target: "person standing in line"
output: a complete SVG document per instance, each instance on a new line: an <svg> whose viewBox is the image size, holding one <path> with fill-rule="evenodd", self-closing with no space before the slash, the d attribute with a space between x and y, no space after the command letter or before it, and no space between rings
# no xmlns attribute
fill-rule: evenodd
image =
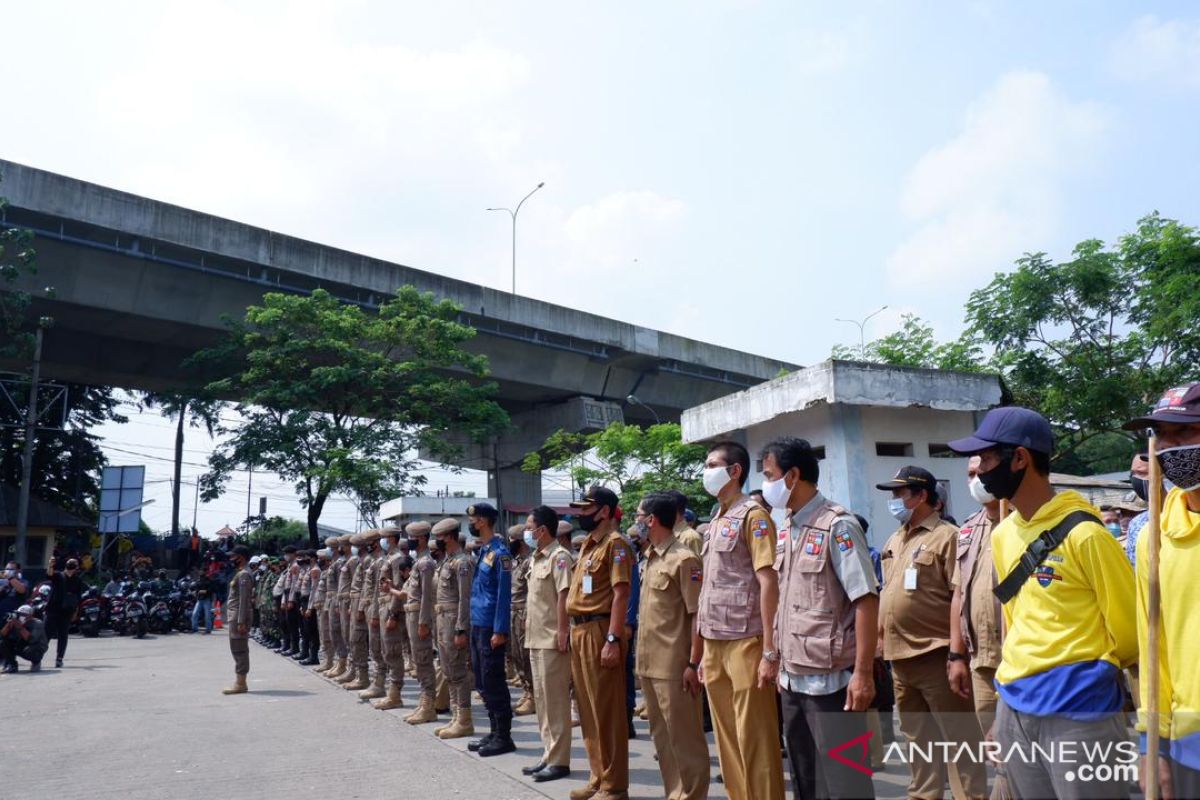
<svg viewBox="0 0 1200 800"><path fill-rule="evenodd" d="M703 574L695 635L702 658L702 678L707 690L723 781L731 800L784 800L776 685L780 658L773 635L779 592L778 576L774 568L776 537L774 523L761 505L743 492L750 465L749 452L739 443L728 441L714 444L707 454L703 476L704 488L718 500L719 508L708 529L703 554Z"/></svg>
<svg viewBox="0 0 1200 800"><path fill-rule="evenodd" d="M701 559L676 536L677 502L669 493L647 495L638 508L636 525L649 543L641 586L640 622L636 652L637 669L667 800L704 800L708 795L710 781L708 749L703 727L698 670L700 651L692 636L703 574Z"/></svg>
<svg viewBox="0 0 1200 800"><path fill-rule="evenodd" d="M513 555L512 586L511 600L512 618L510 627L511 637L508 650L511 663L516 674L518 685L522 690L522 695L512 711L516 717L535 713L535 702L532 691L532 677L530 657L525 640L529 571L531 564L531 552L524 540L525 524L509 526L509 548Z"/></svg>
<svg viewBox="0 0 1200 800"><path fill-rule="evenodd" d="M570 792L571 800L626 800L629 768L624 666L628 645L624 635L634 556L617 528L618 496L603 486L594 486L570 506L579 510L579 525L585 534L567 598L567 611L571 619L571 648L572 670L582 734L590 766L588 785Z"/></svg>
<svg viewBox="0 0 1200 800"><path fill-rule="evenodd" d="M543 747L542 756L536 764L523 768L522 772L540 783L570 776L571 716L570 685L571 663L569 652L570 631L566 603L574 563L569 550L562 546L556 535L560 525L556 511L546 506L538 506L532 510L524 527L523 539L530 551L525 638L531 662L533 695Z"/></svg>
<svg viewBox="0 0 1200 800"><path fill-rule="evenodd" d="M316 552L316 566L319 571L311 609L315 617L317 630L319 651L314 651L318 659L314 671L320 673L332 667L333 661L333 647L328 614L328 600L330 569L333 552L330 544L334 538L329 536L326 540L326 547Z"/></svg>
<svg viewBox="0 0 1200 800"><path fill-rule="evenodd" d="M685 546L692 550L699 557L703 548L703 538L692 526L687 520L688 510L688 498L684 493L678 490L670 490L666 493L672 498L676 505L677 515L673 530L677 539Z"/></svg>
<svg viewBox="0 0 1200 800"><path fill-rule="evenodd" d="M342 685L355 681L358 671L357 616L357 597L362 585L359 574L362 563L360 552L361 539L358 533L348 536L349 553L340 570L338 601L342 634L346 642L347 657L344 671L333 678L335 683Z"/></svg>
<svg viewBox="0 0 1200 800"><path fill-rule="evenodd" d="M404 721L413 725L437 721L437 714L435 708L436 676L434 665L432 629L434 621L435 587L434 580L436 565L428 547L431 525L427 522L420 521L407 524L405 531L411 541L410 552L415 554L414 566L401 590L392 590L392 596L404 603L405 618L412 647L417 681L420 687L420 697L417 708Z"/></svg>
<svg viewBox="0 0 1200 800"><path fill-rule="evenodd" d="M387 665L382 653L382 634L381 619L383 615L379 603L379 583L383 573L386 557L382 544L385 532L381 528L370 532L371 541L368 546L370 559L363 587L363 595L360 605L365 608L368 628L368 651L373 670L370 685L359 692L358 698L369 701L384 697L386 693Z"/></svg>
<svg viewBox="0 0 1200 800"><path fill-rule="evenodd" d="M369 670L370 664L369 639L369 628L367 611L370 601L367 582L371 573L370 568L375 561L374 545L378 538L375 531L369 530L357 534L358 566L351 583L350 598L351 634L350 655L354 670L354 677L343 685L344 690L359 692L367 688L370 682Z"/></svg>
<svg viewBox="0 0 1200 800"><path fill-rule="evenodd" d="M321 643L316 599L323 572L319 565L319 559L314 551L305 550L302 566L304 579L301 594L302 652L301 665L312 666L319 663L319 651Z"/></svg>
<svg viewBox="0 0 1200 800"><path fill-rule="evenodd" d="M318 671L323 677L333 678L345 671L348 653L342 625L341 610L342 587L341 582L342 569L348 555L347 542L344 536L333 537L331 548L333 559L328 569L329 574L324 605L324 611L328 618L332 651L332 663L328 668Z"/></svg>
<svg viewBox="0 0 1200 800"><path fill-rule="evenodd" d="M233 550L231 559L235 572L230 584L227 605L226 624L230 646L235 665L235 684L222 691L226 695L240 694L248 692L247 679L250 665L248 639L250 625L252 621L253 579L247 567L250 556L250 549L244 545L236 545Z"/></svg>
<svg viewBox="0 0 1200 800"><path fill-rule="evenodd" d="M474 566L459 544L460 524L457 519L447 518L434 525L433 534L441 543L438 549L444 549L446 556L438 568L435 579L436 591L435 608L439 658L449 687L451 719L448 724L434 730L434 735L442 739L461 738L475 733L471 708L471 691L469 678L468 648Z"/></svg>
<svg viewBox="0 0 1200 800"><path fill-rule="evenodd" d="M496 536L494 528L499 516L498 511L488 503L477 503L467 509L468 522L479 546L470 600L471 614L471 661L475 674L475 684L487 707L492 730L480 743L476 751L483 758L515 751L516 746L511 737L512 706L505 675L505 657L511 622L512 555L502 537Z"/></svg>
<svg viewBox="0 0 1200 800"><path fill-rule="evenodd" d="M397 527L384 528L380 546L387 555L380 580L381 650L387 665L387 696L372 705L379 710L387 710L404 707L401 695L405 676L405 665L402 632L407 624L403 599L395 596L392 589L405 584L414 563L398 545L403 530Z"/></svg>
<svg viewBox="0 0 1200 800"><path fill-rule="evenodd" d="M55 667L61 669L68 643L70 625L76 614L79 604L86 589L79 573L78 561L73 558L65 560L65 569L61 572L57 571L58 557L53 557L49 562L48 576L51 582L51 592L48 602L46 614L46 626L48 635L57 638L57 646Z"/></svg>

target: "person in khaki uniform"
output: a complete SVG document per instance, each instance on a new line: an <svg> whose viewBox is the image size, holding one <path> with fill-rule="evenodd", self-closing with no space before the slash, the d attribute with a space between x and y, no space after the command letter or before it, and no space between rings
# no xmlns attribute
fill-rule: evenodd
<svg viewBox="0 0 1200 800"><path fill-rule="evenodd" d="M367 557L366 576L363 583L363 595L359 606L365 608L368 631L368 651L373 670L370 685L361 691L358 696L362 700L372 700L384 697L386 693L387 665L382 652L382 637L379 583L386 560L381 544L385 532L381 529L375 529L367 534Z"/></svg>
<svg viewBox="0 0 1200 800"><path fill-rule="evenodd" d="M352 585L356 577L361 561L359 556L358 533L344 537L344 560L339 570L337 595L336 600L341 633L345 644L345 656L342 670L331 677L335 683L343 684L354 680L356 673L352 650L353 618L351 599Z"/></svg>
<svg viewBox="0 0 1200 800"><path fill-rule="evenodd" d="M332 547L334 558L329 567L329 575L326 592L325 606L328 617L333 651L333 662L330 667L318 670L318 674L328 678L332 678L341 674L345 671L348 653L346 641L343 632L340 601L341 591L340 581L343 567L349 554L348 537L334 537Z"/></svg>
<svg viewBox="0 0 1200 800"><path fill-rule="evenodd" d="M386 556L379 580L378 604L380 623L381 653L386 665L387 681L386 697L373 704L375 709L386 710L404 707L401 695L405 674L402 632L406 625L402 599L393 595L394 587L403 586L414 562L397 546L402 532L400 528L385 528L380 539L380 548Z"/></svg>
<svg viewBox="0 0 1200 800"><path fill-rule="evenodd" d="M711 521L703 552L704 577L697 614L696 635L703 653L702 666L724 784L731 800L782 800L784 795L776 685L780 657L774 642L774 627L779 587L774 567L776 536L774 525L766 511L743 492L750 462L746 448L735 442L719 442L709 449L702 478L707 491L718 499L719 513Z"/></svg>
<svg viewBox="0 0 1200 800"><path fill-rule="evenodd" d="M634 555L616 527L617 495L606 487L594 486L570 506L579 509L579 524L586 534L568 594L566 611L570 615L572 671L582 733L590 767L589 784L570 793L571 800L624 800L628 795L628 744L626 710L625 663L628 644L623 638Z"/></svg>
<svg viewBox="0 0 1200 800"><path fill-rule="evenodd" d="M250 556L250 549L244 545L234 546L232 557L236 571L230 585L225 610L225 624L227 628L231 652L235 662L235 682L233 686L223 690L222 694L229 695L247 693L247 677L249 670L249 658L248 635L253 616L253 598L254 580L247 567Z"/></svg>
<svg viewBox="0 0 1200 800"><path fill-rule="evenodd" d="M321 659L318 665L313 668L319 675L333 668L335 655L329 610L331 602L331 566L337 537L328 537L325 541L326 547L317 552L317 565L320 571L313 600L312 609L317 618L321 655Z"/></svg>
<svg viewBox="0 0 1200 800"><path fill-rule="evenodd" d="M433 635L435 590L434 585L435 563L428 546L431 525L426 522L414 522L406 525L405 532L416 544L414 565L401 590L392 590L393 596L403 602L408 634L412 647L417 679L421 692L417 708L404 720L410 724L423 724L438 719L434 704L436 688L436 675L433 662Z"/></svg>
<svg viewBox="0 0 1200 800"><path fill-rule="evenodd" d="M933 475L921 467L902 467L893 479L876 485L892 494L888 509L902 525L887 541L881 555L884 573L879 630L884 658L892 663L896 707L902 732L909 741L923 748L933 742L950 742L977 750L982 737L971 700L951 691L946 669L950 648L950 614L953 570L956 562L958 529L942 519L933 508L937 500L937 482ZM946 777L946 765L914 757L909 763L911 777L908 793L910 798L942 798ZM964 758L950 764L968 798L988 797L986 772L983 765Z"/></svg>
<svg viewBox="0 0 1200 800"><path fill-rule="evenodd" d="M358 534L359 564L351 583L350 598L351 630L351 659L354 671L353 679L343 684L343 688L349 691L362 691L370 685L369 667L370 663L368 608L372 599L368 587L368 580L371 575L371 567L375 560L375 545L378 539L378 531L369 530Z"/></svg>
<svg viewBox="0 0 1200 800"><path fill-rule="evenodd" d="M649 538L640 592L640 620L636 653L636 672L639 677L667 800L704 800L708 795L710 779L709 756L703 725L698 670L700 651L692 636L703 576L701 558L674 535L678 504L669 493L647 495L638 509L636 524Z"/></svg>
<svg viewBox="0 0 1200 800"><path fill-rule="evenodd" d="M438 547L445 550L446 556L437 570L435 611L437 622L439 656L449 687L452 718L448 725L435 729L434 734L443 739L457 738L474 735L467 646L469 642L471 586L474 575L474 567L470 558L462 549L458 540L460 525L456 519L446 518L433 525L432 533L443 544Z"/></svg>
<svg viewBox="0 0 1200 800"><path fill-rule="evenodd" d="M998 696L993 679L1001 661L1001 605L993 593L997 580L992 556L991 539L992 529L1000 520L1000 502L986 491L978 477L980 457L976 455L968 459L968 479L971 495L983 507L966 520L960 529L957 544L957 559L952 580L953 592L950 620L950 649L947 671L951 689L961 696L972 698L982 732L989 732L995 719ZM1008 796L1005 778L998 773L990 795L995 800Z"/></svg>
<svg viewBox="0 0 1200 800"><path fill-rule="evenodd" d="M534 702L544 751L537 763L521 770L539 783L570 776L571 720L571 702L570 698L571 662L569 651L570 632L566 604L574 563L571 553L556 539L560 524L554 510L545 505L533 509L524 526L523 540L530 549L524 640L530 657Z"/></svg>
<svg viewBox="0 0 1200 800"><path fill-rule="evenodd" d="M683 492L676 490L670 490L666 493L672 498L676 505L676 518L673 528L673 532L682 545L690 549L698 556L702 554L703 538L688 522L686 518L688 503L688 498Z"/></svg>
<svg viewBox="0 0 1200 800"><path fill-rule="evenodd" d="M512 711L515 716L535 714L535 702L532 690L532 674L530 657L525 640L529 570L531 565L530 549L524 540L525 524L511 526L508 531L510 548L513 556L511 599L511 640L507 651L516 674L517 684L524 692Z"/></svg>
<svg viewBox="0 0 1200 800"><path fill-rule="evenodd" d="M365 680L367 642L366 637L365 614L360 629L357 606L361 591L361 585L364 577L361 534L357 533L350 536L350 555L344 565L340 583L343 587L340 606L344 633L347 641L348 663L345 672L336 678L335 682L343 685L355 682L360 679L360 669L364 672L361 677Z"/></svg>

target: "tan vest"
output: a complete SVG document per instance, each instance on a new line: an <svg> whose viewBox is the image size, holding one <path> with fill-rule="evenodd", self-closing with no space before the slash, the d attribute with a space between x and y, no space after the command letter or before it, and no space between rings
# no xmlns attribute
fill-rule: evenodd
<svg viewBox="0 0 1200 800"><path fill-rule="evenodd" d="M730 505L725 513L711 521L702 551L704 579L701 588L698 611L699 632L705 639L722 640L739 640L763 634L760 608L760 590L749 550L744 539L744 519L750 511L760 507L753 499L744 495Z"/></svg>
<svg viewBox="0 0 1200 800"><path fill-rule="evenodd" d="M832 527L837 518L849 513L843 508L827 500L801 529L793 542L790 524L781 529L777 549L776 566L780 573L780 600L776 617L776 639L784 669L793 674L823 674L853 667L856 653L855 612L829 557L830 550L834 545Z"/></svg>
<svg viewBox="0 0 1200 800"><path fill-rule="evenodd" d="M959 589L962 593L962 601L960 611L960 622L962 638L969 654L975 656L982 642L975 641L976 630L972 620L974 599L971 585L977 580L987 581L989 588L996 585L996 571L989 559L990 575L975 574L979 571L985 536L990 538L992 525L984 508L965 521L960 530L957 546ZM993 624L985 633L991 635L997 640L992 650L998 650L999 628L1002 613L1000 601L990 592L993 607L991 611ZM993 668L998 667L998 663L982 665Z"/></svg>

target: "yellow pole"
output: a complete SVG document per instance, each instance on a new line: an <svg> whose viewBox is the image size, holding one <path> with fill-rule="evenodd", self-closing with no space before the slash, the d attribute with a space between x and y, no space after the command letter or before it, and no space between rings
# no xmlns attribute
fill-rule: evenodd
<svg viewBox="0 0 1200 800"><path fill-rule="evenodd" d="M1146 662L1138 667L1147 687L1146 717L1147 735L1147 774L1145 778L1145 800L1158 800L1160 796L1158 763L1160 710L1159 705L1160 675L1159 670L1161 605L1159 575L1160 538L1161 530L1162 482L1160 468L1156 454L1157 446L1156 437L1151 429L1148 445L1149 474L1148 479L1148 521L1142 536L1148 536L1146 568L1149 576Z"/></svg>

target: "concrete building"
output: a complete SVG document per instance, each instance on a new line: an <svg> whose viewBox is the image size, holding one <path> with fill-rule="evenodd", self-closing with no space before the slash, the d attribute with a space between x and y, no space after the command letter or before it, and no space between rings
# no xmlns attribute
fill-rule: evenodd
<svg viewBox="0 0 1200 800"><path fill-rule="evenodd" d="M446 517L453 517L460 520L460 536L467 537L467 508L476 503L489 503L496 507L497 501L493 498L481 497L426 496L397 497L380 505L379 518L384 525L402 527L412 522L425 521L432 524Z"/></svg>
<svg viewBox="0 0 1200 800"><path fill-rule="evenodd" d="M25 562L22 566L29 575L40 575L47 567L59 535L77 534L93 529L93 525L53 505L34 497L30 497ZM16 538L16 526L19 491L14 485L0 485L0 560L6 561L12 557Z"/></svg>
<svg viewBox="0 0 1200 800"><path fill-rule="evenodd" d="M946 442L971 434L983 412L999 404L1002 392L997 376L839 361L828 361L686 410L682 416L683 439L689 443L733 438L746 446L751 453L753 474L747 489L761 486L757 454L768 441L787 434L809 440L821 460L820 490L828 497L865 516L871 524L868 539L878 547L897 526L886 510L889 494L875 489L875 484L891 478L900 467L914 463L931 471L949 490L949 513L961 520L979 507L969 496L965 477L967 461L947 450Z"/></svg>

